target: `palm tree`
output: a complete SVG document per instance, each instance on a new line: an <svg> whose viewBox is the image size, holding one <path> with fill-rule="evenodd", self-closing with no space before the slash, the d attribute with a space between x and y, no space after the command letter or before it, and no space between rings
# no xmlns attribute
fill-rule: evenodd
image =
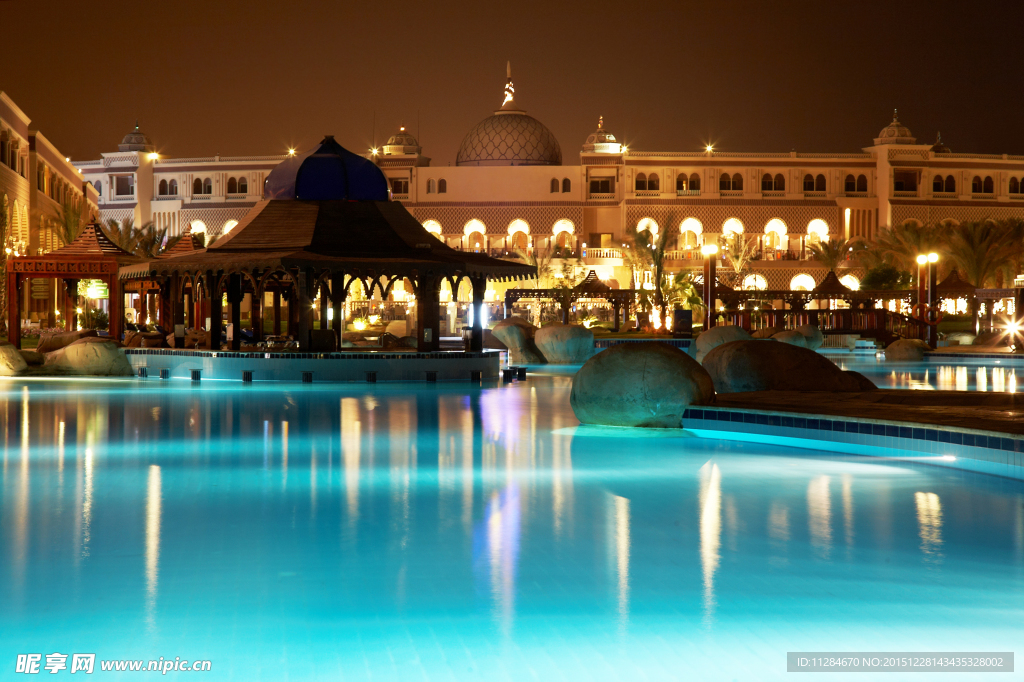
<svg viewBox="0 0 1024 682"><path fill-rule="evenodd" d="M666 247L670 231L669 226L675 223L675 216L668 216L665 221L665 227L653 236L648 228L639 230L634 226L627 227L626 236L628 248L626 252L626 257L630 264L632 270L646 271L651 270L655 286L653 292L653 304L663 316L666 299L665 292L666 284L664 274Z"/></svg>
<svg viewBox="0 0 1024 682"><path fill-rule="evenodd" d="M58 238L64 246L74 241L83 229L87 217L83 211L81 203L70 199L64 200L58 209L55 230Z"/></svg>
<svg viewBox="0 0 1024 682"><path fill-rule="evenodd" d="M749 264L753 259L757 245L755 239L749 239L743 233L731 233L724 237L725 244L728 248L724 251L725 259L734 270L734 288L741 289L743 284L744 274Z"/></svg>
<svg viewBox="0 0 1024 682"><path fill-rule="evenodd" d="M112 242L122 249L131 253L135 253L141 234L134 228L134 218L129 217L120 222L112 218L108 220L104 231Z"/></svg>
<svg viewBox="0 0 1024 682"><path fill-rule="evenodd" d="M829 270L834 272L838 266L850 258L852 254L863 248L863 243L859 240L851 240L834 238L827 241L820 241L807 247L811 259L819 261Z"/></svg>
<svg viewBox="0 0 1024 682"><path fill-rule="evenodd" d="M997 222L990 221L962 223L949 228L948 255L965 280L976 287L983 288L990 284L997 285L1013 278L1016 266L1024 252L1024 221L1014 219ZM978 330L978 314L977 297L972 297L970 303L974 332Z"/></svg>
<svg viewBox="0 0 1024 682"><path fill-rule="evenodd" d="M934 252L944 254L946 239L949 229L946 224L920 225L915 222L907 222L882 229L873 243L860 254L860 259L869 267L874 267L883 263L889 264L903 271L914 272L917 265L918 255Z"/></svg>
<svg viewBox="0 0 1024 682"><path fill-rule="evenodd" d="M158 228L152 223L147 223L141 230L136 246L136 253L141 256L152 258L156 257L172 248L182 237L181 235L170 237L167 234L167 228Z"/></svg>

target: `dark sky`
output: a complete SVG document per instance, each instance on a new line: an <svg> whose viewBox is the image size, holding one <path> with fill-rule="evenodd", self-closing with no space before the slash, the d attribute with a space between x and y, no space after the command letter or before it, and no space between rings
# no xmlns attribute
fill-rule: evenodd
<svg viewBox="0 0 1024 682"><path fill-rule="evenodd" d="M0 0L0 24L18 27L0 40L0 85L64 153L81 160L112 150L137 119L162 153L170 156L271 154L310 146L327 132L355 152L370 147L375 111L378 144L403 123L418 133L425 152L438 166L453 162L463 135L501 103L506 60L511 59L518 103L555 132L567 163L577 163L579 147L603 114L609 129L636 150L698 151L709 138L722 151L779 151L850 152L865 146L890 119L893 106L920 141L932 142L938 129L955 152L1024 154L1024 5L1019 2L761 2L511 1L500 2L285 0L102 1Z"/></svg>

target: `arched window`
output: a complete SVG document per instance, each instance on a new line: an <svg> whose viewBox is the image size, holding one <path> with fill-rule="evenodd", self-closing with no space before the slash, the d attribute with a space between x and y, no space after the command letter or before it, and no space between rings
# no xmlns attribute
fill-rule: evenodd
<svg viewBox="0 0 1024 682"><path fill-rule="evenodd" d="M795 291L800 290L809 291L813 290L816 285L814 278L808 274L804 273L801 273L792 278L790 285L790 289Z"/></svg>
<svg viewBox="0 0 1024 682"><path fill-rule="evenodd" d="M237 220L232 219L225 222L221 230L221 236L226 235L238 224Z"/></svg>
<svg viewBox="0 0 1024 682"><path fill-rule="evenodd" d="M774 178L774 191L785 191L785 177L781 174L776 174Z"/></svg>
<svg viewBox="0 0 1024 682"><path fill-rule="evenodd" d="M243 194L248 194L248 187L247 178L243 177L240 177L238 183L238 193Z"/></svg>
<svg viewBox="0 0 1024 682"><path fill-rule="evenodd" d="M739 191L743 190L743 178L741 174L737 173L732 176L732 189L735 191Z"/></svg>
<svg viewBox="0 0 1024 682"><path fill-rule="evenodd" d="M748 290L767 290L767 280L763 275L756 273L745 276L743 283L742 288Z"/></svg>
<svg viewBox="0 0 1024 682"><path fill-rule="evenodd" d="M723 225L722 235L741 234L745 231L742 223L738 218L728 218Z"/></svg>
<svg viewBox="0 0 1024 682"><path fill-rule="evenodd" d="M227 188L227 194L237 194L237 182L236 178L232 177L228 179Z"/></svg>
<svg viewBox="0 0 1024 682"><path fill-rule="evenodd" d="M562 192L567 193L571 192L571 180L565 177L562 181Z"/></svg>
<svg viewBox="0 0 1024 682"><path fill-rule="evenodd" d="M441 237L442 229L441 225L438 221L431 219L427 219L423 224L424 228L430 233L434 235L440 239Z"/></svg>
<svg viewBox="0 0 1024 682"><path fill-rule="evenodd" d="M994 193L994 184L993 180L991 176L986 176L983 183L983 193Z"/></svg>
<svg viewBox="0 0 1024 682"><path fill-rule="evenodd" d="M163 196L167 195L168 189L168 184L166 180L161 180L158 187L158 194Z"/></svg>
<svg viewBox="0 0 1024 682"><path fill-rule="evenodd" d="M635 180L635 191L647 191L647 180L646 175L642 173L637 173Z"/></svg>
<svg viewBox="0 0 1024 682"><path fill-rule="evenodd" d="M102 195L102 182L98 180L93 183L97 192L101 197Z"/></svg>
<svg viewBox="0 0 1024 682"><path fill-rule="evenodd" d="M729 191L731 188L731 178L727 173L723 173L720 177L719 183L719 187L720 191Z"/></svg>
<svg viewBox="0 0 1024 682"><path fill-rule="evenodd" d="M809 174L805 174L803 181L803 191L807 192L811 192L815 191L815 181L813 176Z"/></svg>
<svg viewBox="0 0 1024 682"><path fill-rule="evenodd" d="M860 280L856 276L852 275L844 275L840 280L841 283L847 287L852 290L859 290L860 286Z"/></svg>
<svg viewBox="0 0 1024 682"><path fill-rule="evenodd" d="M761 183L761 187L762 191L773 191L773 183L772 176L766 173L762 177Z"/></svg>
<svg viewBox="0 0 1024 682"><path fill-rule="evenodd" d="M447 189L447 184L445 179L438 179L438 193L446 193Z"/></svg>
<svg viewBox="0 0 1024 682"><path fill-rule="evenodd" d="M205 178L203 181L203 194L212 194L212 180L209 178Z"/></svg>
<svg viewBox="0 0 1024 682"><path fill-rule="evenodd" d="M952 175L946 177L944 185L944 191L948 193L952 193L956 191L956 184L955 177Z"/></svg>
<svg viewBox="0 0 1024 682"><path fill-rule="evenodd" d="M676 191L685 191L687 188L687 176L683 173L677 174L676 183Z"/></svg>
<svg viewBox="0 0 1024 682"><path fill-rule="evenodd" d="M1020 193L1020 184L1017 178L1011 177L1009 181L1009 193L1014 194Z"/></svg>
<svg viewBox="0 0 1024 682"><path fill-rule="evenodd" d="M436 184L434 179L428 179L426 186L426 192L429 194L435 193Z"/></svg>
<svg viewBox="0 0 1024 682"><path fill-rule="evenodd" d="M808 243L815 243L819 241L828 241L828 235L829 229L827 223L820 219L812 219L808 225Z"/></svg>
<svg viewBox="0 0 1024 682"><path fill-rule="evenodd" d="M859 192L867 192L868 190L867 179L865 175L862 174L857 176L856 191Z"/></svg>
<svg viewBox="0 0 1024 682"><path fill-rule="evenodd" d="M815 181L815 192L826 192L826 180L824 174L817 174Z"/></svg>
<svg viewBox="0 0 1024 682"><path fill-rule="evenodd" d="M550 193L559 193L559 183L556 178L552 178L550 182Z"/></svg>
<svg viewBox="0 0 1024 682"><path fill-rule="evenodd" d="M201 179L196 178L193 183L193 194L198 195L203 193L203 184Z"/></svg>
<svg viewBox="0 0 1024 682"><path fill-rule="evenodd" d="M701 189L701 185L700 176L695 173L690 175L689 182L689 190L694 191L698 191Z"/></svg>
<svg viewBox="0 0 1024 682"><path fill-rule="evenodd" d="M656 191L660 190L660 179L658 175L653 173L648 176L647 187L649 191Z"/></svg>
<svg viewBox="0 0 1024 682"><path fill-rule="evenodd" d="M972 180L972 193L981 193L982 189L982 182L979 176L974 176Z"/></svg>
<svg viewBox="0 0 1024 682"><path fill-rule="evenodd" d="M933 180L933 192L943 192L944 183L942 175L936 175Z"/></svg>
<svg viewBox="0 0 1024 682"><path fill-rule="evenodd" d="M846 176L844 183L844 192L856 192L856 181L853 175L851 174Z"/></svg>

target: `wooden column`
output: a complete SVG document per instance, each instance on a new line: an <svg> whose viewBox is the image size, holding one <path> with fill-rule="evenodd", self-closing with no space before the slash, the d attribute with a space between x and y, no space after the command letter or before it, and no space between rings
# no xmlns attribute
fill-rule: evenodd
<svg viewBox="0 0 1024 682"><path fill-rule="evenodd" d="M183 309L183 323L186 327L193 328L195 327L195 313L193 299L193 291L190 285L188 289L184 289L184 281L182 281L181 285L184 290L182 293L182 298L184 302Z"/></svg>
<svg viewBox="0 0 1024 682"><path fill-rule="evenodd" d="M171 332L174 338L174 348L183 348L185 335L186 321L185 319L187 307L184 300L183 291L183 280L179 275L175 275L168 279L168 286L172 304L171 307L171 319L170 323L172 327Z"/></svg>
<svg viewBox="0 0 1024 682"><path fill-rule="evenodd" d="M470 351L478 352L483 350L483 326L482 313L484 306L484 300L486 289L486 278L483 276L471 279L473 294L473 322L471 332L470 347Z"/></svg>
<svg viewBox="0 0 1024 682"><path fill-rule="evenodd" d="M243 296L241 286L241 275L237 274L233 274L229 276L227 288L227 297L229 305L229 321L232 326L232 336L230 340L230 349L235 351L240 350L241 334L240 324L241 318L241 303Z"/></svg>
<svg viewBox="0 0 1024 682"><path fill-rule="evenodd" d="M704 257L704 278L703 295L705 308L704 323L704 330L706 331L715 326L716 318L715 303L717 296L716 290L717 278L716 268L717 264L717 254L706 254Z"/></svg>
<svg viewBox="0 0 1024 682"><path fill-rule="evenodd" d="M8 260L7 298L8 300L8 341L17 348L21 349L20 309L21 311L20 280L22 276L13 271Z"/></svg>
<svg viewBox="0 0 1024 682"><path fill-rule="evenodd" d="M439 307L439 301L440 279L430 275L423 275L418 281L416 287L417 327L417 351L422 352L430 352L439 350L439 324L440 320Z"/></svg>
<svg viewBox="0 0 1024 682"><path fill-rule="evenodd" d="M207 272L206 303L209 309L210 329L207 335L207 348L215 351L220 350L222 335L222 293L219 282L220 277L212 272Z"/></svg>
<svg viewBox="0 0 1024 682"><path fill-rule="evenodd" d="M308 350L310 346L310 332L312 328L312 309L311 302L312 274L305 270L299 270L296 279L296 295L293 299L295 313L290 315L296 321L295 336L300 350Z"/></svg>
<svg viewBox="0 0 1024 682"><path fill-rule="evenodd" d="M335 331L337 348L341 350L345 325L344 312L344 302L346 297L344 287L344 276L340 275L332 275L330 286L332 297L333 314L332 327Z"/></svg>
<svg viewBox="0 0 1024 682"><path fill-rule="evenodd" d="M65 308L64 306L65 331L75 331L77 328L77 295L79 279L64 279L65 291Z"/></svg>
<svg viewBox="0 0 1024 682"><path fill-rule="evenodd" d="M121 342L124 328L124 292L117 274L115 265L114 272L107 277L109 302L109 318L108 330L111 338Z"/></svg>
<svg viewBox="0 0 1024 682"><path fill-rule="evenodd" d="M174 293L175 287L175 282L173 278L169 277L164 277L160 279L160 287L158 292L159 312L159 322L161 326L167 334L173 333L173 313L175 297Z"/></svg>
<svg viewBox="0 0 1024 682"><path fill-rule="evenodd" d="M254 342L262 341L264 337L262 304L263 302L263 291L259 284L256 284L250 300L251 317Z"/></svg>
<svg viewBox="0 0 1024 682"><path fill-rule="evenodd" d="M279 336L281 335L281 293L280 289L275 289L273 292L273 310L274 322L273 331L274 335Z"/></svg>
<svg viewBox="0 0 1024 682"><path fill-rule="evenodd" d="M329 294L327 290L328 288L326 281L323 281L320 287L320 305L319 309L320 319L320 329L324 330L328 329L328 310L330 306Z"/></svg>

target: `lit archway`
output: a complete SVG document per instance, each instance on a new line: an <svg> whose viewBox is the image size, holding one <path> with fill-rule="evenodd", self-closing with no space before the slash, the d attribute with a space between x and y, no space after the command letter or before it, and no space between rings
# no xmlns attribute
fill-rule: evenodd
<svg viewBox="0 0 1024 682"><path fill-rule="evenodd" d="M733 234L742 234L744 231L744 227L741 221L736 218L728 218L723 225L723 234L727 236Z"/></svg>
<svg viewBox="0 0 1024 682"><path fill-rule="evenodd" d="M808 225L808 240L811 244L817 241L827 242L829 237L829 229L827 223L820 219L812 219Z"/></svg>
<svg viewBox="0 0 1024 682"><path fill-rule="evenodd" d="M226 235L230 233L233 228L238 225L238 220L227 220L222 227L221 232L222 235Z"/></svg>
<svg viewBox="0 0 1024 682"><path fill-rule="evenodd" d="M441 224L437 220L429 219L423 222L423 227L430 233L434 235L440 239L442 232L442 228Z"/></svg>
<svg viewBox="0 0 1024 682"><path fill-rule="evenodd" d="M464 235L468 236L472 233L476 232L482 234L486 233L486 228L483 222L474 218L467 222L464 227Z"/></svg>
<svg viewBox="0 0 1024 682"><path fill-rule="evenodd" d="M814 278L810 275L805 273L801 273L792 278L790 285L790 289L796 291L802 290L805 291L812 291L816 285Z"/></svg>
<svg viewBox="0 0 1024 682"><path fill-rule="evenodd" d="M523 219L515 219L509 224L508 229L507 248L514 249L526 249L528 245L529 225Z"/></svg>
<svg viewBox="0 0 1024 682"><path fill-rule="evenodd" d="M860 280L856 276L848 274L844 276L839 280L842 284L850 289L855 291L860 289Z"/></svg>
<svg viewBox="0 0 1024 682"><path fill-rule="evenodd" d="M645 217L638 222L637 227L637 232L648 231L651 235L653 237L657 236L659 229L658 223L653 219L649 217Z"/></svg>
<svg viewBox="0 0 1024 682"><path fill-rule="evenodd" d="M508 235L512 236L519 233L529 234L529 225L523 219L515 219L508 225Z"/></svg>
<svg viewBox="0 0 1024 682"><path fill-rule="evenodd" d="M745 276L743 283L743 289L754 290L767 290L767 280L763 275L756 273Z"/></svg>
<svg viewBox="0 0 1024 682"><path fill-rule="evenodd" d="M553 234L556 235L563 233L574 234L574 224L569 219L561 219L556 222L553 227Z"/></svg>

